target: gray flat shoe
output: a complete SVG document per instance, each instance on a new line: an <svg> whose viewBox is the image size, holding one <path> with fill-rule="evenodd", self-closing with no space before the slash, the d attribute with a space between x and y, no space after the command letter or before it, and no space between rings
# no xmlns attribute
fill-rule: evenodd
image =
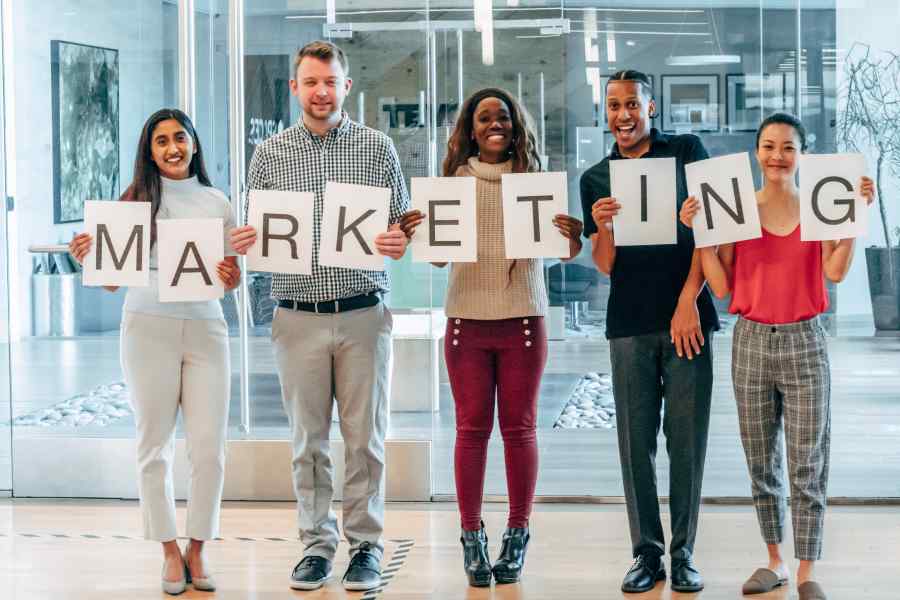
<svg viewBox="0 0 900 600"><path fill-rule="evenodd" d="M742 591L743 595L750 595L767 593L776 588L785 585L788 580L779 576L777 573L767 568L760 568L755 571L747 581L743 584Z"/></svg>
<svg viewBox="0 0 900 600"><path fill-rule="evenodd" d="M165 579L166 568L164 563L163 567L161 584L162 582L162 589L166 594L173 595L179 595L185 592L187 584L190 578L186 563L184 566L184 573L181 579L176 581L170 581Z"/></svg>
<svg viewBox="0 0 900 600"><path fill-rule="evenodd" d="M808 581L798 586L799 600L827 600L827 597L824 591L819 584L813 581Z"/></svg>
<svg viewBox="0 0 900 600"><path fill-rule="evenodd" d="M206 577L204 578L192 578L191 582L195 590L212 592L216 590L216 585L214 579L211 577Z"/></svg>

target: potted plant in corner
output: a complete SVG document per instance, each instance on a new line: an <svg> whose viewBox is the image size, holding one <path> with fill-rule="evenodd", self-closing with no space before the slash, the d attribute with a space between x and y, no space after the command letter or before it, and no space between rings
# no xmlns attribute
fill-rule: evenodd
<svg viewBox="0 0 900 600"><path fill-rule="evenodd" d="M898 197L898 191L892 186L885 187L888 177L900 177L900 71L900 55L887 51L874 51L870 46L857 43L851 47L844 63L844 80L839 91L839 101L836 125L836 141L841 151L862 152L875 160L876 200L885 246L869 246L865 250L874 320L877 330L900 331L900 227L891 227L887 210L888 201Z"/></svg>

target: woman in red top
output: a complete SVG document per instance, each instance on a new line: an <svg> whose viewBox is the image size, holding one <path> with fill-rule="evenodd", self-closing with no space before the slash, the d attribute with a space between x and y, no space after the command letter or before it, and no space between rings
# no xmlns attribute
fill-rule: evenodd
<svg viewBox="0 0 900 600"><path fill-rule="evenodd" d="M763 235L757 239L701 249L703 272L710 288L719 299L732 294L729 312L740 315L733 336L732 374L742 440L752 484L753 497L761 530L769 551L769 567L756 570L743 586L743 594L763 593L787 583L789 574L781 553L786 492L784 484L782 438L786 438L795 554L800 562L796 580L801 600L826 599L823 590L813 579L814 565L821 555L829 460L830 424L830 373L824 332L816 317L828 307L825 278L840 283L849 270L854 250L854 239L804 243L800 237L800 201L796 181L798 156L806 150L806 131L799 119L780 112L764 120L757 133L756 155L763 178L763 187L756 193ZM684 202L679 217L689 227L700 206L693 196ZM869 204L875 192L872 180L864 176L858 187Z"/></svg>

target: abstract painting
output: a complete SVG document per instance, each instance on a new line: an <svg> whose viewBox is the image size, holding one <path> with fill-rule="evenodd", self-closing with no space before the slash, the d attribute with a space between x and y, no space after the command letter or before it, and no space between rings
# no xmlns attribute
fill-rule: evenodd
<svg viewBox="0 0 900 600"><path fill-rule="evenodd" d="M53 141L54 223L65 223L83 220L83 205L86 200L110 200L119 197L119 70L117 50L55 40L51 40L52 113Z"/></svg>

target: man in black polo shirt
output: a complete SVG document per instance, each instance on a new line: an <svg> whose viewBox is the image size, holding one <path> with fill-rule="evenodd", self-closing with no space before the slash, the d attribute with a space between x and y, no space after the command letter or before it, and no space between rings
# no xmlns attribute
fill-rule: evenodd
<svg viewBox="0 0 900 600"><path fill-rule="evenodd" d="M691 561L698 519L709 422L712 376L710 332L718 328L717 315L704 281L691 230L678 223L677 245L628 246L616 247L612 219L621 206L610 194L609 160L674 156L676 162L678 210L687 197L684 164L709 157L699 138L692 135L666 135L650 127L650 117L656 112L649 78L642 73L628 69L611 75L606 92L607 122L616 142L609 156L583 174L580 183L586 235L592 242L592 260L611 280L606 334L609 339L621 465L635 561L621 585L624 592L645 592L667 577L662 560L665 549L656 485L655 464L656 444L661 419L670 458L670 506L673 535L670 546L672 590L692 593L703 589L703 580Z"/></svg>

